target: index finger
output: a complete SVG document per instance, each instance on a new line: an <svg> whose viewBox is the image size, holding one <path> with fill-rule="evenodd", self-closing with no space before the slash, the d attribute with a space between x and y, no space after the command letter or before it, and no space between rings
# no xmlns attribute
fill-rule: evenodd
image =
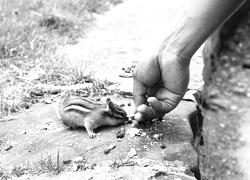
<svg viewBox="0 0 250 180"><path fill-rule="evenodd" d="M134 109L134 113L136 113L136 109L139 105L144 104L146 104L147 100L146 98L147 92L147 88L148 90L147 86L142 83L139 78L136 72L135 72L133 76L133 91L134 105L135 105Z"/></svg>

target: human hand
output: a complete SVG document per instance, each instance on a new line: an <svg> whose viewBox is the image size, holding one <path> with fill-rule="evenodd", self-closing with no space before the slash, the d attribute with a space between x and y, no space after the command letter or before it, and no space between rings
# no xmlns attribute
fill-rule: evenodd
<svg viewBox="0 0 250 180"><path fill-rule="evenodd" d="M184 95L186 91L188 85L189 79L189 60L184 60L177 56L163 50L160 53L147 59L143 59L138 63L133 75L134 85L133 89L135 109L134 107L135 120L140 121L146 121L162 117L167 113L174 109L178 104Z"/></svg>
<svg viewBox="0 0 250 180"><path fill-rule="evenodd" d="M184 95L189 81L189 65L191 57L206 39L222 24L246 1L244 0L236 0L232 1L220 0L222 1L214 0L201 1L196 0L192 1L188 1L184 4L184 8L180 10L180 18L174 26L168 29L172 29L164 42L161 50L154 56L147 59L143 59L139 62L135 71L134 72L134 99L135 107L134 112L136 121L142 121L151 120L151 119L164 116L164 114L174 109L178 104Z"/></svg>

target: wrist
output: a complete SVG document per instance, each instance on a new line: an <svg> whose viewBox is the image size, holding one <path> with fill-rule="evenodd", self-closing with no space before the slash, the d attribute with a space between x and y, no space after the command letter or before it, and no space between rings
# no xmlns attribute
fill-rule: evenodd
<svg viewBox="0 0 250 180"><path fill-rule="evenodd" d="M199 39L198 33L200 33L196 31L202 31L196 27L197 26L192 25L192 18L185 16L181 16L184 17L180 20L175 28L171 30L166 39L164 39L158 54L168 59L170 55L172 60L173 59L184 65L189 66L190 60L193 55L200 46L201 45L203 41Z"/></svg>

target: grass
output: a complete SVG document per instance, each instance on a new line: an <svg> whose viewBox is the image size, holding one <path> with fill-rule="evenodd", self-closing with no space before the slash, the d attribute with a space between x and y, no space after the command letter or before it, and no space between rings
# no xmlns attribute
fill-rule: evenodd
<svg viewBox="0 0 250 180"><path fill-rule="evenodd" d="M0 77L0 118L18 110L18 107L26 107L24 100L29 98L31 90L37 83L59 85L63 85L74 84L80 82L84 82L84 77L88 75L85 71L89 64L88 60L78 62L76 66L70 65L67 60L57 55L56 52L59 46L63 46L67 44L75 44L80 37L84 37L84 33L94 20L95 14L100 14L106 11L112 6L121 2L121 0L48 0L22 0L18 1L14 0L2 0L0 3L0 63Z"/></svg>
<svg viewBox="0 0 250 180"><path fill-rule="evenodd" d="M56 158L56 162L55 163L52 159L52 156L47 153L47 157L44 158L41 154L41 160L39 161L34 165L29 161L26 167L16 166L9 170L8 171L4 169L0 166L0 178L2 179L6 178L7 179L11 179L14 177L20 177L25 174L36 175L34 174L38 175L43 173L56 174L60 173L63 169L63 166L61 162L60 164L60 161L59 148L57 154Z"/></svg>
<svg viewBox="0 0 250 180"><path fill-rule="evenodd" d="M56 159L56 163L53 162L51 155L47 154L47 158L42 158L41 156L41 160L39 162L40 165L36 167L36 171L40 173L50 173L57 174L63 170L62 166L60 164L59 150L58 150Z"/></svg>

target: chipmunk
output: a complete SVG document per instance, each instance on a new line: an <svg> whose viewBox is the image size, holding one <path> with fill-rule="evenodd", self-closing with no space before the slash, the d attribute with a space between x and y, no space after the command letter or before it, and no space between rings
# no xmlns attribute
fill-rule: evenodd
<svg viewBox="0 0 250 180"><path fill-rule="evenodd" d="M62 100L59 104L58 109L63 124L69 127L85 127L87 131L90 138L96 137L96 133L93 133L95 129L101 126L114 126L123 123L128 120L126 112L122 108L115 104L108 98L106 100L107 105L95 102L94 102L86 98L79 97L70 95L69 93L66 93Z"/></svg>

